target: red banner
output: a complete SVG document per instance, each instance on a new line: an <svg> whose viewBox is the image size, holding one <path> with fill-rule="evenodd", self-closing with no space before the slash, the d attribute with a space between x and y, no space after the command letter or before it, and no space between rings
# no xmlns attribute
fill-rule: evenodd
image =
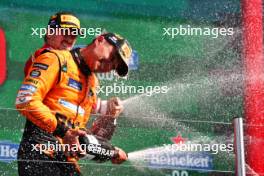
<svg viewBox="0 0 264 176"><path fill-rule="evenodd" d="M6 59L6 43L4 31L0 28L0 84L1 86L4 82L6 78L6 72L7 70L6 66L7 68Z"/></svg>
<svg viewBox="0 0 264 176"><path fill-rule="evenodd" d="M243 49L245 82L244 83L245 87L244 96L244 106L246 121L246 161L248 168L251 172L256 172L260 176L264 176L264 162L263 164L264 154L263 150L264 144L264 78L263 80L264 72L263 47L263 36L262 13L262 0L241 0L242 4L243 34ZM249 173L246 175L250 175Z"/></svg>

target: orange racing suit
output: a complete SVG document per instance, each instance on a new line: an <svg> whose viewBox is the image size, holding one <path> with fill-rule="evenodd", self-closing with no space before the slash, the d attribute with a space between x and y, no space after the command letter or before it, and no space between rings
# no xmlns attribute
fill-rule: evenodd
<svg viewBox="0 0 264 176"><path fill-rule="evenodd" d="M116 127L115 122L113 119L101 117L102 118L97 118L95 122L93 124L91 131L92 133L102 137L106 139L110 140ZM33 62L35 61L36 58L45 52L52 50L50 46L48 44L44 44L41 48L36 51L27 61L24 68L24 73L26 77L32 70L30 70L31 67L33 63L34 63L35 67L34 69L38 68L46 70L45 69L45 65L43 66L44 63L35 63ZM97 113L101 106L101 101L97 101L97 105L93 104L93 113ZM44 56L41 56L38 60L46 59L48 57ZM61 100L60 103L66 103L71 105L63 100ZM97 79L95 77L94 81L91 82L97 82ZM60 55L57 54L58 57L62 57L61 53ZM31 79L30 77L29 79L25 79L28 81L32 80ZM66 69L65 65L63 65L63 69ZM84 110L80 108L81 112L82 111ZM58 62L61 64L62 61ZM32 83L35 82L37 81L33 81ZM64 71L62 70L60 69L60 71ZM52 73L48 73L51 74L52 76ZM62 67L62 65L59 66ZM22 107L23 109L23 104Z"/></svg>
<svg viewBox="0 0 264 176"><path fill-rule="evenodd" d="M35 51L35 53L30 56L26 62L24 67L24 71L25 77L29 72L30 66L31 66L35 59L36 58L45 50L49 50L52 48L47 44L45 43L42 47Z"/></svg>
<svg viewBox="0 0 264 176"><path fill-rule="evenodd" d="M36 58L29 70L30 74L26 76L20 89L16 101L16 106L18 110L37 126L46 131L52 133L56 130L57 122L55 115L57 113L63 114L66 118L64 120L78 128L85 128L93 106L96 106L96 89L98 81L94 73L90 73L88 77L81 72L74 60L70 52L66 51L58 51L54 50L51 52L47 52Z"/></svg>
<svg viewBox="0 0 264 176"><path fill-rule="evenodd" d="M41 144L49 142L57 143L65 134L68 128L86 128L86 125L89 119L91 110L96 107L96 88L98 84L98 81L94 73L90 72L88 68L81 65L81 60L76 59L79 50L67 51L62 51L52 50L50 51L46 51L34 60L30 67L27 75L24 80L22 85L19 90L16 100L16 107L27 119L23 135L18 153L18 159L25 160L47 160L46 156L40 154L32 151L31 144ZM18 164L20 175L22 175L27 171L26 175L34 175L30 169L25 170L24 168L30 167L34 167L33 171L39 170L40 175L44 173L43 169L51 167L48 163L42 165L36 169L37 163L27 163L19 162ZM55 154L60 158L60 161L69 161L69 158L62 158L63 153L59 154ZM63 168L62 174L67 173L68 165L66 167L62 166L58 166L58 168ZM72 170L75 170L75 166L68 171L72 174ZM55 168L52 172L58 172ZM48 160L52 160L52 158L48 158ZM39 169L44 166L46 168Z"/></svg>

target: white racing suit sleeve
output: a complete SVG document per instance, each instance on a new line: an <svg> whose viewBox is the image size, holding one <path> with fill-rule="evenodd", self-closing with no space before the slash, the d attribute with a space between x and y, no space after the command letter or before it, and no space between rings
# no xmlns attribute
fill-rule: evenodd
<svg viewBox="0 0 264 176"><path fill-rule="evenodd" d="M97 103L97 107L96 112L102 115L106 115L107 109L107 100L102 100L98 98Z"/></svg>

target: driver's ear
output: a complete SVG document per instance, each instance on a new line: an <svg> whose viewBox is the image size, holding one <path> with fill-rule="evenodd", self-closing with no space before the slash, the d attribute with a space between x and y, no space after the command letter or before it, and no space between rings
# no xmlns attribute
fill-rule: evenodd
<svg viewBox="0 0 264 176"><path fill-rule="evenodd" d="M104 38L103 36L98 36L97 38L98 42L101 42L99 43L103 42Z"/></svg>
<svg viewBox="0 0 264 176"><path fill-rule="evenodd" d="M94 42L96 46L97 46L104 41L104 37L102 36L98 36L95 40Z"/></svg>

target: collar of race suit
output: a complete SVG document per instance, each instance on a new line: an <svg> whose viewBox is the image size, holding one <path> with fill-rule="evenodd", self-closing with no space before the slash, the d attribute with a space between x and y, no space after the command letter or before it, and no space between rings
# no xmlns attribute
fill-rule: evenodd
<svg viewBox="0 0 264 176"><path fill-rule="evenodd" d="M76 48L70 51L75 62L78 66L82 73L86 76L87 76L91 75L91 71L87 64L85 62L83 57L81 56L80 52L80 48Z"/></svg>

